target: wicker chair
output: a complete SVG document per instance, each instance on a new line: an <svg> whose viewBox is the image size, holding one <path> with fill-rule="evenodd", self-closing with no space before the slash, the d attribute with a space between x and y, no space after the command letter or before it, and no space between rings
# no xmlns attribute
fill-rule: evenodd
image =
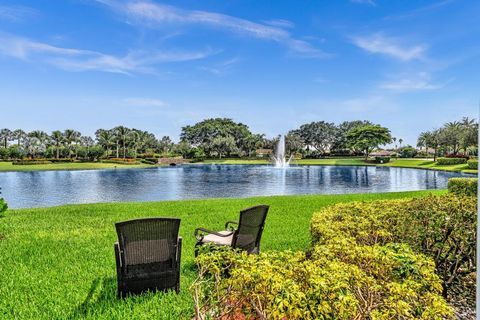
<svg viewBox="0 0 480 320"><path fill-rule="evenodd" d="M270 207L266 205L259 205L245 209L240 212L240 218L239 222L229 221L225 224L225 231L212 231L202 228L197 228L195 231L195 236L197 240L195 255L198 255L198 247L207 243L220 246L229 246L247 251L249 253L259 253L260 249L260 242L267 213ZM234 224L236 228L232 226Z"/></svg>
<svg viewBox="0 0 480 320"><path fill-rule="evenodd" d="M178 293L180 289L180 267L182 240L178 235L180 223L180 219L170 218L147 218L121 222L115 224L118 237L118 242L114 245L116 261L118 289L117 293L120 298L124 298L129 294L138 294L150 290L164 290L173 289Z"/></svg>

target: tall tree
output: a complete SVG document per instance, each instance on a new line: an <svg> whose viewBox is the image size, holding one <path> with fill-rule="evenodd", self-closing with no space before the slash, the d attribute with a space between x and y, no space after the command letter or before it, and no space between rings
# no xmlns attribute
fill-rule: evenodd
<svg viewBox="0 0 480 320"><path fill-rule="evenodd" d="M345 121L339 124L336 131L331 148L335 152L342 153L348 150L348 144L347 133L354 128L367 125L372 125L371 121L363 120L356 120L354 121Z"/></svg>
<svg viewBox="0 0 480 320"><path fill-rule="evenodd" d="M14 131L13 132L13 139L17 141L17 146L20 147L22 142L26 137L27 135L23 130L19 129L18 129Z"/></svg>
<svg viewBox="0 0 480 320"><path fill-rule="evenodd" d="M65 138L62 132L57 130L55 131L53 131L50 137L50 138L54 145L56 150L56 159L59 159L60 148L62 147L65 140Z"/></svg>
<svg viewBox="0 0 480 320"><path fill-rule="evenodd" d="M356 127L348 132L347 137L349 143L349 147L360 150L365 153L365 160L367 160L370 152L382 145L386 144L391 143L392 139L390 132L390 130L386 128L379 125L368 125L366 126Z"/></svg>
<svg viewBox="0 0 480 320"><path fill-rule="evenodd" d="M292 132L298 134L305 143L307 145L311 146L319 152L323 154L330 148L335 140L335 137L337 132L336 127L334 123L330 123L323 121L317 122L311 122L311 123L303 125L298 129Z"/></svg>
<svg viewBox="0 0 480 320"><path fill-rule="evenodd" d="M5 128L0 130L0 138L2 142L3 147L6 149L8 147L8 143L11 139L12 141L12 131L7 128Z"/></svg>
<svg viewBox="0 0 480 320"><path fill-rule="evenodd" d="M110 148L115 145L115 136L112 131L113 130L98 129L95 133L96 139L98 143L99 144L105 149L107 158L109 155L110 157Z"/></svg>
<svg viewBox="0 0 480 320"><path fill-rule="evenodd" d="M72 151L76 159L77 156L77 145L81 136L81 132L71 129L65 129L63 136L64 134L65 143L69 152L69 156L71 157Z"/></svg>
<svg viewBox="0 0 480 320"><path fill-rule="evenodd" d="M127 150L128 136L131 130L128 128L123 126L119 126L114 128L114 132L116 137L117 143L117 158L118 156L118 145L121 143L123 151L123 159L125 159L127 154Z"/></svg>

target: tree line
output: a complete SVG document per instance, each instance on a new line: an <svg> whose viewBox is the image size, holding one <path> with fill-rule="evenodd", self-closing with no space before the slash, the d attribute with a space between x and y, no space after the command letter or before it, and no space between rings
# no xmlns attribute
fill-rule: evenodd
<svg viewBox="0 0 480 320"><path fill-rule="evenodd" d="M269 138L262 134L252 132L247 125L225 118L211 118L182 128L179 142L175 144L169 136L158 138L151 132L120 126L109 129L98 129L93 137L83 135L78 131L71 129L61 131L57 130L50 133L38 130L27 132L20 129L14 130L0 129L0 158L5 159L41 158L58 159L72 159L97 160L101 158L128 158L170 156L180 156L193 159L234 157L253 157L258 149L275 149L279 137ZM354 120L338 124L322 121L308 123L288 132L285 136L287 154L300 154L304 157L322 157L330 155L342 156L361 155L367 158L372 151L384 145L392 143L395 145L394 151L401 151L410 156L417 152L412 146L402 146L403 140L392 136L389 129L366 120ZM418 146L435 150L434 154L476 154L478 139L478 123L474 120L465 117L461 120L447 123L440 129L422 132L418 139ZM397 149L397 142L401 148Z"/></svg>
<svg viewBox="0 0 480 320"><path fill-rule="evenodd" d="M418 137L417 146L426 149L432 149L434 157L438 155L458 155L460 154L465 156L478 154L478 131L479 125L475 120L465 117L458 121L453 121L445 123L443 126L437 129L422 132Z"/></svg>

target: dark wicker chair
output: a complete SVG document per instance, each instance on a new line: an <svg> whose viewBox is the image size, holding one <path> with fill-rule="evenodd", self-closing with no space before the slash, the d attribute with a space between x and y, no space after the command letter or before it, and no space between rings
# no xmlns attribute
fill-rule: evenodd
<svg viewBox="0 0 480 320"><path fill-rule="evenodd" d="M210 244L222 246L229 246L247 251L249 253L259 253L260 249L260 242L269 206L265 205L259 205L245 209L240 212L240 218L239 222L229 221L225 224L225 231L219 231L217 232L198 227L195 231L195 236L197 240L195 255L197 255L199 246L209 243Z"/></svg>
<svg viewBox="0 0 480 320"><path fill-rule="evenodd" d="M138 294L150 290L160 290L165 291L169 289L180 290L180 267L182 240L178 235L180 223L180 219L170 218L146 218L120 222L115 225L118 236L118 242L114 244L116 261L118 289L117 293L120 298L124 298L129 294Z"/></svg>

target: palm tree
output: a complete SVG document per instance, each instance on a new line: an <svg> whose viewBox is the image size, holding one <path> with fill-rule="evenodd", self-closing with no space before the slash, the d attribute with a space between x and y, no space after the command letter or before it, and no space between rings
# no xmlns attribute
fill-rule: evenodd
<svg viewBox="0 0 480 320"><path fill-rule="evenodd" d="M13 135L12 133L13 139L17 141L17 146L20 147L21 145L21 141L25 139L27 135L23 130L19 129L13 131Z"/></svg>
<svg viewBox="0 0 480 320"><path fill-rule="evenodd" d="M400 146L400 150L401 149L403 141L403 139L401 138L399 139L398 140Z"/></svg>
<svg viewBox="0 0 480 320"><path fill-rule="evenodd" d="M395 137L393 137L392 140L394 144L395 151L397 151L397 143L396 145L397 138Z"/></svg>
<svg viewBox="0 0 480 320"><path fill-rule="evenodd" d="M97 142L106 150L106 152L107 158L110 154L110 147L115 144L115 136L111 130L108 130L100 129L95 132Z"/></svg>
<svg viewBox="0 0 480 320"><path fill-rule="evenodd" d="M0 138L2 142L3 147L6 148L8 147L8 141L12 140L12 131L6 128L0 130Z"/></svg>
<svg viewBox="0 0 480 320"><path fill-rule="evenodd" d="M75 158L77 157L77 153L76 148L78 142L81 136L81 133L75 130L71 129L66 129L64 132L65 142L69 151L69 155L71 158L71 152L73 147Z"/></svg>
<svg viewBox="0 0 480 320"><path fill-rule="evenodd" d="M134 158L136 158L138 149L141 144L140 136L142 132L138 130L134 129L132 129L128 134L127 136L129 144L133 148L134 152Z"/></svg>
<svg viewBox="0 0 480 320"><path fill-rule="evenodd" d="M33 131L28 134L29 138L30 138L28 143L29 149L29 151L32 155L34 157L36 156L38 152L46 151L45 150L49 142L49 135L45 132L40 130L36 130L34 131Z"/></svg>
<svg viewBox="0 0 480 320"><path fill-rule="evenodd" d="M59 159L60 148L63 144L65 142L65 138L61 131L55 130L57 131L53 131L50 137L52 142L54 143L56 150L56 159Z"/></svg>
<svg viewBox="0 0 480 320"><path fill-rule="evenodd" d="M130 133L130 129L123 126L119 126L115 128L114 129L114 130L117 142L117 156L118 158L118 154L119 142L121 142L123 147L123 159L127 158L126 157L127 151L126 147L127 145L128 134Z"/></svg>

